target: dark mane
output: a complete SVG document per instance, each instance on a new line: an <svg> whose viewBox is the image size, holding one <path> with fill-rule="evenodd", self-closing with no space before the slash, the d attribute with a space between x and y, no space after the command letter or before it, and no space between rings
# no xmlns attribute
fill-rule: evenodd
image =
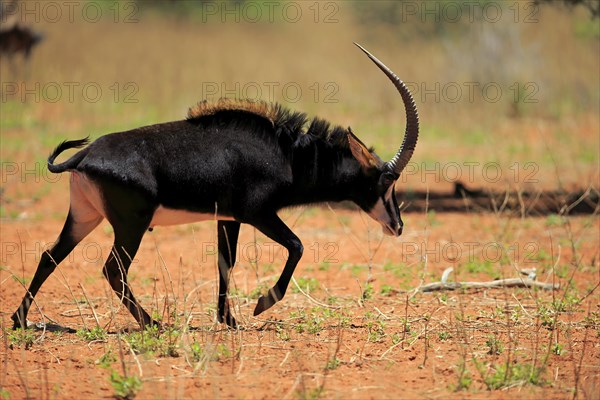
<svg viewBox="0 0 600 400"><path fill-rule="evenodd" d="M293 111L276 103L270 103L259 100L243 100L222 98L215 102L202 101L189 109L187 119L193 120L216 115L223 112L235 112L250 113L265 119L271 123L279 135L286 134L297 145L314 139L318 139L335 147L348 148L347 129L337 125L332 125L327 121L317 117L309 118L306 113Z"/></svg>

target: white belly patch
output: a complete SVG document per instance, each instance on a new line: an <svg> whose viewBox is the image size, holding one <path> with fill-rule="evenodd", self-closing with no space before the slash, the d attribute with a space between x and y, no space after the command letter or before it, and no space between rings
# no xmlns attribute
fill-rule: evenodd
<svg viewBox="0 0 600 400"><path fill-rule="evenodd" d="M149 227L160 226L177 225L212 220L234 220L230 217L221 215L217 215L213 213L200 213L163 207L161 204L155 211Z"/></svg>

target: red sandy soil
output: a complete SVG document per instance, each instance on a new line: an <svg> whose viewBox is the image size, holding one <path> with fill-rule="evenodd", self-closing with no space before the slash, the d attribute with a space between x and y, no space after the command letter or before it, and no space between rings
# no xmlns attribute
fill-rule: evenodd
<svg viewBox="0 0 600 400"><path fill-rule="evenodd" d="M298 398L302 399L425 398L572 398L597 398L600 391L600 304L596 286L600 282L598 250L600 224L596 216L561 218L517 218L499 214L405 214L406 229L401 238L383 237L379 227L358 211L317 208L287 210L281 215L305 243L305 254L294 275L307 296L292 286L281 303L257 317L252 317L257 287L273 284L283 267L282 249L248 226L242 228L239 261L233 273L232 302L241 330L230 330L216 322L215 222L157 229L146 235L130 271L130 283L143 305L179 331L171 336L174 350L167 356L149 352L136 355L125 340L139 329L132 317L120 307L100 271L112 243L112 231L106 223L97 228L54 273L41 290L28 318L33 322L50 321L79 330L99 325L109 333L104 340L89 341L74 333L33 331L35 342L27 349L14 338L10 318L25 290L20 281L31 282L41 250L56 238L67 210L66 192L52 188L52 194L22 206L23 211L11 220L2 221L2 247L0 277L0 305L2 329L0 340L0 398L112 398L116 393L110 374L141 377L137 398ZM425 293L411 291L420 284L439 280L446 267L454 267L450 280L473 281L518 276L518 269L536 267L539 281L560 283L561 289L552 293L526 289L499 289ZM520 366L541 367L540 373L515 377ZM507 387L489 388L496 372ZM502 369L508 365L513 375L503 380ZM490 351L493 342L501 344L498 352Z"/></svg>

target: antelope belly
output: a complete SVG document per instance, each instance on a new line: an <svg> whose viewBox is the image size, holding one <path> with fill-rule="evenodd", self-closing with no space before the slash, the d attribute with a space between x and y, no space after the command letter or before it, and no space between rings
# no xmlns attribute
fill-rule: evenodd
<svg viewBox="0 0 600 400"><path fill-rule="evenodd" d="M159 226L177 225L212 220L233 220L233 218L222 215L216 215L213 213L205 213L193 212L185 210L167 208L162 206L159 206L154 213L150 226L150 227Z"/></svg>

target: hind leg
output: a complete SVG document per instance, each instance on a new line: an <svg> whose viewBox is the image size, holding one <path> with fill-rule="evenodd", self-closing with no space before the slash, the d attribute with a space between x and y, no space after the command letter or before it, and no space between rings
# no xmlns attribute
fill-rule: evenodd
<svg viewBox="0 0 600 400"><path fill-rule="evenodd" d="M106 262L103 272L110 285L121 301L139 324L143 328L148 325L159 325L159 323L153 320L136 299L127 281L127 274L132 261L138 249L145 231L148 227L148 224L134 224L130 223L124 224L112 224L115 229L115 241L110 255Z"/></svg>
<svg viewBox="0 0 600 400"><path fill-rule="evenodd" d="M26 318L33 299L42 285L55 269L59 263L63 261L79 242L85 238L93 229L97 227L104 218L100 211L99 204L93 204L93 198L89 196L91 192L75 171L70 178L70 206L67 218L58 239L50 250L43 253L31 283L19 307L12 316L13 324L13 329L27 326Z"/></svg>
<svg viewBox="0 0 600 400"><path fill-rule="evenodd" d="M77 214L72 205L66 220L58 239L51 249L43 253L32 281L20 305L11 317L13 321L13 329L22 328L26 328L27 324L26 320L29 309L34 298L42 285L55 269L58 264L63 261L79 242L84 238L101 222L103 218L99 213L89 212L86 214L87 218L78 218Z"/></svg>
<svg viewBox="0 0 600 400"><path fill-rule="evenodd" d="M135 297L127 281L127 274L130 266L138 250L143 237L148 228L157 205L144 194L133 190L126 186L107 181L100 181L107 219L114 229L114 244L111 252L104 266L103 273L114 292L143 329L148 325L158 325L141 306Z"/></svg>

